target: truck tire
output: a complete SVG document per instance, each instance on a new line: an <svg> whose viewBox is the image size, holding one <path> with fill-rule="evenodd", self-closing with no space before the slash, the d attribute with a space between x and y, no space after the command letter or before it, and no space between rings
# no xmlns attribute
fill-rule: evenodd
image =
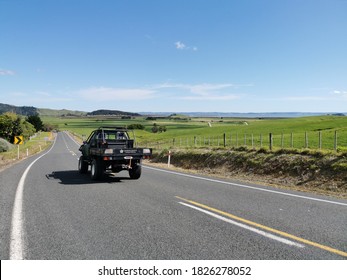
<svg viewBox="0 0 347 280"><path fill-rule="evenodd" d="M100 180L102 176L103 172L103 168L101 160L93 159L91 165L91 179L94 180Z"/></svg>
<svg viewBox="0 0 347 280"><path fill-rule="evenodd" d="M131 167L133 168L129 170L129 174L131 179L139 179L141 175L141 171L142 171L141 165L138 165L136 164Z"/></svg>
<svg viewBox="0 0 347 280"><path fill-rule="evenodd" d="M84 162L84 157L82 156L79 158L78 169L81 174L84 174L88 172L88 164L85 160Z"/></svg>

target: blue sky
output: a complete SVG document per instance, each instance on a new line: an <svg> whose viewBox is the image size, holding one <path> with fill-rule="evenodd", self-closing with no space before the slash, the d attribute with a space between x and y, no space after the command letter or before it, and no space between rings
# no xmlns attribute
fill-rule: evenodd
<svg viewBox="0 0 347 280"><path fill-rule="evenodd" d="M148 111L157 112L209 112L213 111L224 112L347 112L347 0L171 0L0 0L0 103L58 109L67 109L89 111L100 109L111 109L138 112Z"/></svg>

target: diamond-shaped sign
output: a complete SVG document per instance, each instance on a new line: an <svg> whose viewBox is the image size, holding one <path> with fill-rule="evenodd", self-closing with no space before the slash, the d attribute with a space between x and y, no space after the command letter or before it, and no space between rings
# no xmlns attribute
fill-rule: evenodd
<svg viewBox="0 0 347 280"><path fill-rule="evenodd" d="M24 139L23 136L15 136L14 139L14 144L16 144L20 145L24 143Z"/></svg>

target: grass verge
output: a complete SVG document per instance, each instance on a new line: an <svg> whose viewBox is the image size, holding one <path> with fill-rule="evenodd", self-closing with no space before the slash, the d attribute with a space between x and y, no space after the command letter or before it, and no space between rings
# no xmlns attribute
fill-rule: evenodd
<svg viewBox="0 0 347 280"><path fill-rule="evenodd" d="M302 191L334 196L334 197L347 198L347 153L334 153L304 150L282 150L270 151L263 149L255 150L244 147L239 147L241 148L228 150L222 149L201 150L197 149L181 150L172 150L171 164L175 167L204 174L232 178L243 181L254 182ZM151 162L155 164L161 163L162 164L167 163L168 150L155 151Z"/></svg>
<svg viewBox="0 0 347 280"><path fill-rule="evenodd" d="M4 169L21 160L38 153L46 149L51 146L54 139L54 135L50 132L42 132L33 137L22 145L17 146L9 151L0 153L0 170ZM19 148L19 155L18 152L18 146Z"/></svg>

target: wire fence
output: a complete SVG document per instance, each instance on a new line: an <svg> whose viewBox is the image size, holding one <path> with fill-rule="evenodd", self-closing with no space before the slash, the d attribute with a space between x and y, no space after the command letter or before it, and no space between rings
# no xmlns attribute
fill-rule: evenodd
<svg viewBox="0 0 347 280"><path fill-rule="evenodd" d="M276 149L306 149L339 151L347 151L347 138L345 133L339 135L338 131L328 131L330 132L325 134L321 131L316 132L290 133L273 134L273 133L260 134L246 133L242 134L238 133L225 133L221 135L201 136L176 137L168 140L154 141L153 142L145 141L138 142L138 145L143 146L160 149L169 148L185 148L230 147L235 148L243 146L255 149L264 148L271 150Z"/></svg>

